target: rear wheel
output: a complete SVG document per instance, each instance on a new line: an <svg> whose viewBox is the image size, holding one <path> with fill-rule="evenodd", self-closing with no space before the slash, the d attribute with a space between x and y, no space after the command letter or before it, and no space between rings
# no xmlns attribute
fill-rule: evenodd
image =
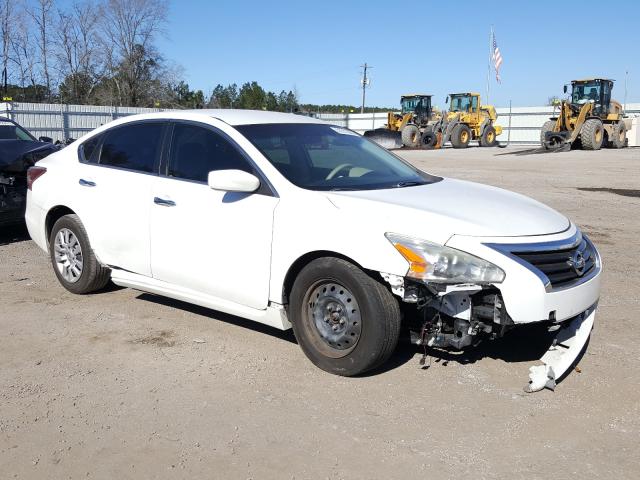
<svg viewBox="0 0 640 480"><path fill-rule="evenodd" d="M613 125L611 134L609 139L608 146L611 148L615 148L617 149L624 148L626 143L626 130L624 122L621 121L617 124Z"/></svg>
<svg viewBox="0 0 640 480"><path fill-rule="evenodd" d="M484 130L480 139L480 146L485 147L493 147L497 144L496 137L496 132L494 126L487 126Z"/></svg>
<svg viewBox="0 0 640 480"><path fill-rule="evenodd" d="M540 141L542 146L545 147L547 146L545 142L546 132L550 132L554 130L556 124L556 120L547 120L543 125L541 129L540 136Z"/></svg>
<svg viewBox="0 0 640 480"><path fill-rule="evenodd" d="M414 148L420 146L420 135L419 128L415 125L410 124L405 126L402 130L401 135L403 145L407 147Z"/></svg>
<svg viewBox="0 0 640 480"><path fill-rule="evenodd" d="M454 148L467 148L471 139L471 131L469 127L465 124L457 124L453 129L451 135L451 143Z"/></svg>
<svg viewBox="0 0 640 480"><path fill-rule="evenodd" d="M77 215L73 214L63 216L56 221L51 231L49 248L51 260L55 274L62 286L73 293L83 294L102 289L108 283L110 276L110 270L98 262L91 248L87 234Z"/></svg>
<svg viewBox="0 0 640 480"><path fill-rule="evenodd" d="M290 313L294 334L305 355L318 367L330 373L345 376L357 375L380 365L389 358L397 345L400 329L400 312L398 302L388 289L354 265L342 259L334 258L320 258L309 263L296 278L290 297Z"/></svg>
<svg viewBox="0 0 640 480"><path fill-rule="evenodd" d="M601 120L597 119L587 119L583 125L580 132L582 147L585 150L599 150L602 145L604 137L604 128Z"/></svg>

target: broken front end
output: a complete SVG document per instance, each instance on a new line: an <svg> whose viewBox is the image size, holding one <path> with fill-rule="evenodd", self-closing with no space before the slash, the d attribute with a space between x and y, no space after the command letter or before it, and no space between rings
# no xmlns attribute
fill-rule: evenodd
<svg viewBox="0 0 640 480"><path fill-rule="evenodd" d="M455 236L444 246L388 233L388 238L409 263L409 270L405 276L382 274L394 293L403 300L413 343L427 347L462 349L476 345L483 340L500 338L512 329L522 325L541 324L555 335L555 340L542 359L543 365L531 368L530 380L525 390L532 391L555 387L555 383L573 364L588 340L600 291L601 260L597 251L588 238L573 226L570 236L563 239L544 242L527 243L526 238L516 244L493 243L493 239Z"/></svg>

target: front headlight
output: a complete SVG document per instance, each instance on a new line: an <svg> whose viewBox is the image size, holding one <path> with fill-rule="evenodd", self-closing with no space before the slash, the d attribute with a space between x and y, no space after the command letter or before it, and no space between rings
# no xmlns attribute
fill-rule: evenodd
<svg viewBox="0 0 640 480"><path fill-rule="evenodd" d="M409 263L408 277L429 282L453 284L470 283L480 284L501 283L505 277L504 271L492 263L459 250L425 241L392 233L385 233L386 238L393 244L396 249Z"/></svg>

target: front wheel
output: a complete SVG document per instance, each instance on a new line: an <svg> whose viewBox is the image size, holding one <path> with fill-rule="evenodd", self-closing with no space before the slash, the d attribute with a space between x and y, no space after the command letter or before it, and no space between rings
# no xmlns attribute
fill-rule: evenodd
<svg viewBox="0 0 640 480"><path fill-rule="evenodd" d="M604 134L604 129L602 121L599 119L587 119L581 128L580 135L583 150L599 150L603 144Z"/></svg>
<svg viewBox="0 0 640 480"><path fill-rule="evenodd" d="M465 124L460 123L453 128L451 135L451 143L453 148L467 148L471 139L472 134L470 128Z"/></svg>
<svg viewBox="0 0 640 480"><path fill-rule="evenodd" d="M294 333L299 344L306 356L318 367L330 373L345 376L357 375L379 366L391 356L398 342L401 317L398 302L388 289L354 265L342 259L328 257L314 260L304 267L296 279L290 297L290 315Z"/></svg>
<svg viewBox="0 0 640 480"><path fill-rule="evenodd" d="M49 248L52 265L59 282L72 293L83 294L99 290L106 286L110 278L110 270L99 263L94 254L84 227L77 215L64 215L56 221L51 231Z"/></svg>
<svg viewBox="0 0 640 480"><path fill-rule="evenodd" d="M488 125L484 130L480 139L480 147L493 147L497 144L496 137L496 132L494 126Z"/></svg>

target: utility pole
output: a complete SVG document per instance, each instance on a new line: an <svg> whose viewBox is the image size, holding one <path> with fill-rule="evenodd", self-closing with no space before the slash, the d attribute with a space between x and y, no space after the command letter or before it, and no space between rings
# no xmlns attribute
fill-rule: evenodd
<svg viewBox="0 0 640 480"><path fill-rule="evenodd" d="M366 89L369 85L370 84L370 80L367 75L367 70L374 67L369 66L365 61L365 64L360 66L363 68L362 87L362 100L361 113L364 113L366 93Z"/></svg>

